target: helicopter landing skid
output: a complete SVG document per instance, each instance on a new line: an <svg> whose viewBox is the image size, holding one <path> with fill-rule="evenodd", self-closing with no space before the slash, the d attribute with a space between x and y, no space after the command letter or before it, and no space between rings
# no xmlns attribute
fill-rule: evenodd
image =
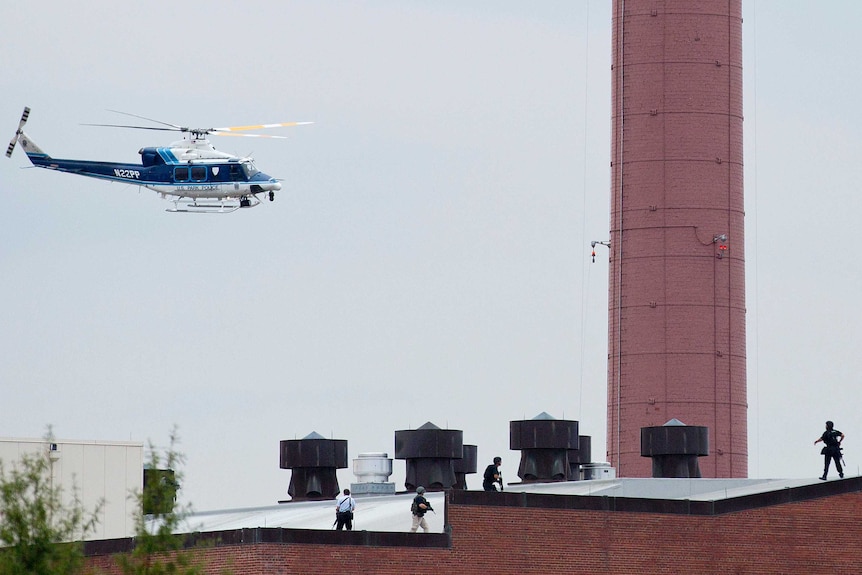
<svg viewBox="0 0 862 575"><path fill-rule="evenodd" d="M231 213L241 208L248 208L257 206L262 202L254 196L248 196L240 198L229 198L221 200L217 200L201 201L193 199L182 198L173 200L173 207L166 209L167 212L176 213Z"/></svg>

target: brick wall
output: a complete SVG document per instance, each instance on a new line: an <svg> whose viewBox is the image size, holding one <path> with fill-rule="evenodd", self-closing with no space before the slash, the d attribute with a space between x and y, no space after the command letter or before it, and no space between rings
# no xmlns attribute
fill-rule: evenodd
<svg viewBox="0 0 862 575"><path fill-rule="evenodd" d="M710 455L699 460L703 477L746 477L748 472L745 322L741 1L735 0L615 0L613 16L613 34L610 264L609 268L608 459L620 477L651 477L651 463L640 455L640 429L676 418L688 425L709 427ZM715 237L725 235L721 252Z"/></svg>
<svg viewBox="0 0 862 575"><path fill-rule="evenodd" d="M372 573L383 574L444 574L571 573L648 574L713 574L808 575L862 572L858 543L862 538L862 478L856 478L717 502L539 495L515 493L449 492L446 509L451 535L258 529L216 534L223 543L196 551L206 564L208 574L220 574L225 567L235 573L264 575ZM89 565L104 575L118 574L111 555L99 555L90 550Z"/></svg>

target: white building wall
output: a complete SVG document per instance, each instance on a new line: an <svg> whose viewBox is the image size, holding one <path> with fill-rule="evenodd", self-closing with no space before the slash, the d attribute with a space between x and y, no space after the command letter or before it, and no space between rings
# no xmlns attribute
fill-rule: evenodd
<svg viewBox="0 0 862 575"><path fill-rule="evenodd" d="M127 537L134 535L134 517L137 511L137 502L131 495L143 489L143 443L63 440L54 440L57 449L51 452L53 480L61 487L65 505L71 504L76 490L86 512L92 512L102 499L104 504L98 516L96 531L88 535L87 539L105 539ZM28 439L0 438L0 456L5 468L10 469L24 454L46 452L50 447L44 439Z"/></svg>

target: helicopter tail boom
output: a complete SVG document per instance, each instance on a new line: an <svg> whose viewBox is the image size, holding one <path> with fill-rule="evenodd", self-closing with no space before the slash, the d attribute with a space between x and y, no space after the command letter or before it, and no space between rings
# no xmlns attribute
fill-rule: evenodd
<svg viewBox="0 0 862 575"><path fill-rule="evenodd" d="M49 160L52 158L37 146L26 133L22 132L17 137L17 139L20 143L23 150L34 165L38 165L39 161Z"/></svg>

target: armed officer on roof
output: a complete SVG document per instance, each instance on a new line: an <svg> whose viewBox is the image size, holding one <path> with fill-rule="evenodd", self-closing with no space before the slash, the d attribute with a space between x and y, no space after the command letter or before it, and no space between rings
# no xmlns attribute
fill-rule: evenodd
<svg viewBox="0 0 862 575"><path fill-rule="evenodd" d="M815 445L822 441L825 445L820 453L824 455L824 468L823 475L818 479L826 480L831 460L835 460L835 466L839 474L840 479L844 477L843 469L841 464L842 456L842 451L841 444L845 437L843 433L835 429L832 421L826 421L826 429L821 436L814 443Z"/></svg>
<svg viewBox="0 0 862 575"><path fill-rule="evenodd" d="M501 492L503 489L503 483L501 473L499 469L501 462L501 457L494 457L493 463L487 466L483 476L483 489L486 491L497 491L497 488L495 484L499 484Z"/></svg>

